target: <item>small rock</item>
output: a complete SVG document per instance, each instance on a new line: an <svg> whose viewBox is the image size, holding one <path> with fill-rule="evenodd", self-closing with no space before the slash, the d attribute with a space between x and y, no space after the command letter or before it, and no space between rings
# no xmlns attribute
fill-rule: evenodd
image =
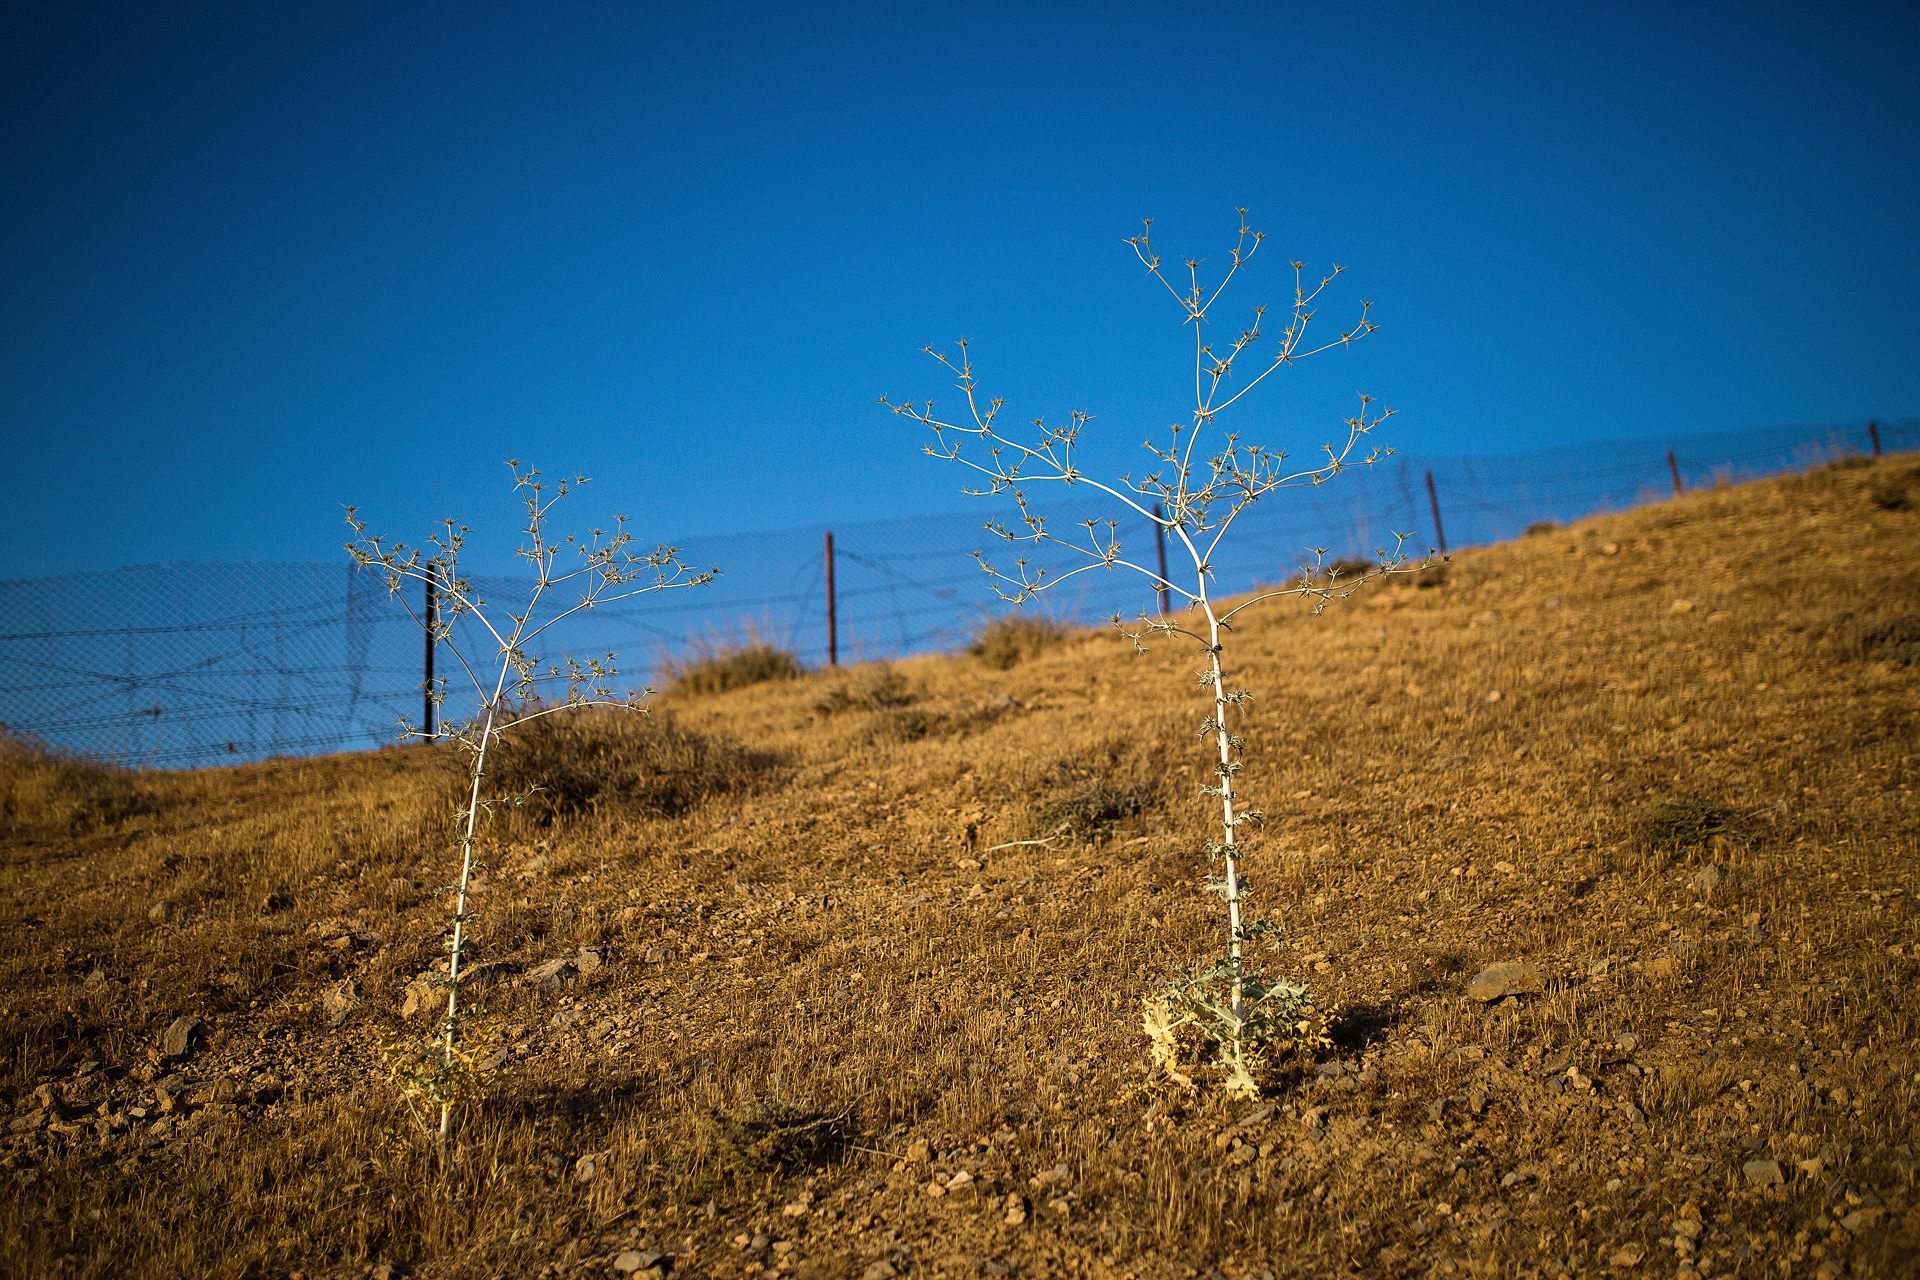
<svg viewBox="0 0 1920 1280"><path fill-rule="evenodd" d="M906 1159L912 1162L923 1162L927 1160L929 1152L929 1145L926 1139L917 1139L908 1145L906 1152Z"/></svg>
<svg viewBox="0 0 1920 1280"><path fill-rule="evenodd" d="M177 1060L186 1058L201 1035L205 1024L204 1019L194 1015L183 1015L170 1024L163 1038L162 1051L167 1058Z"/></svg>
<svg viewBox="0 0 1920 1280"><path fill-rule="evenodd" d="M544 963L528 971L522 982L538 990L550 993L556 992L579 975L571 957L561 957Z"/></svg>
<svg viewBox="0 0 1920 1280"><path fill-rule="evenodd" d="M974 1180L972 1173L963 1169L952 1176L946 1184L948 1192L956 1192L969 1187Z"/></svg>
<svg viewBox="0 0 1920 1280"><path fill-rule="evenodd" d="M925 1193L928 1197L936 1199L940 1198L946 1195L946 1188L936 1181L928 1184L925 1189Z"/></svg>
<svg viewBox="0 0 1920 1280"><path fill-rule="evenodd" d="M1694 602L1685 598L1673 600L1668 613L1677 615L1691 613L1695 607Z"/></svg>
<svg viewBox="0 0 1920 1280"><path fill-rule="evenodd" d="M808 1205L797 1201L784 1204L781 1215L788 1218L797 1218L804 1217L808 1212Z"/></svg>
<svg viewBox="0 0 1920 1280"><path fill-rule="evenodd" d="M1644 1259L1646 1255L1644 1247L1636 1242L1628 1242L1609 1258L1609 1264L1614 1267L1623 1269L1637 1267Z"/></svg>
<svg viewBox="0 0 1920 1280"><path fill-rule="evenodd" d="M1063 1163L1052 1169L1043 1172L1030 1179L1029 1185L1037 1190L1070 1185L1073 1181L1073 1175L1069 1166Z"/></svg>
<svg viewBox="0 0 1920 1280"><path fill-rule="evenodd" d="M1884 1213L1884 1208L1862 1208L1849 1213L1840 1220L1840 1225L1850 1232L1857 1234L1866 1228L1875 1224Z"/></svg>
<svg viewBox="0 0 1920 1280"><path fill-rule="evenodd" d="M601 948L588 946L581 949L573 959L573 965L580 974L590 974L598 970L606 961L606 952Z"/></svg>
<svg viewBox="0 0 1920 1280"><path fill-rule="evenodd" d="M880 1260L869 1265L862 1274L862 1280L889 1280L897 1274L896 1270L891 1264L884 1260Z"/></svg>
<svg viewBox="0 0 1920 1280"><path fill-rule="evenodd" d="M1746 1162L1743 1166L1743 1172L1747 1182L1762 1186L1783 1184L1785 1180L1782 1169L1777 1161L1766 1159L1754 1159Z"/></svg>
<svg viewBox="0 0 1920 1280"><path fill-rule="evenodd" d="M1712 897L1725 881L1725 873L1719 866L1709 864L1693 877L1693 883L1702 897Z"/></svg>
<svg viewBox="0 0 1920 1280"><path fill-rule="evenodd" d="M600 1172L600 1156L589 1154L578 1158L574 1165L573 1174L576 1181L583 1182L591 1181Z"/></svg>
<svg viewBox="0 0 1920 1280"><path fill-rule="evenodd" d="M1023 1199L1016 1193L1007 1196L1004 1206L1003 1222L1007 1225L1017 1226L1024 1224L1027 1219L1027 1211Z"/></svg>
<svg viewBox="0 0 1920 1280"><path fill-rule="evenodd" d="M170 900L162 899L152 904L149 909L148 914L150 921L158 923L163 923L171 919L178 911L178 905Z"/></svg>
<svg viewBox="0 0 1920 1280"><path fill-rule="evenodd" d="M1825 1162L1821 1157L1815 1156L1797 1162L1795 1167L1809 1178L1816 1178L1825 1170Z"/></svg>
<svg viewBox="0 0 1920 1280"><path fill-rule="evenodd" d="M322 998L322 1006L329 1016L330 1026L338 1027L345 1021L359 1002L359 992L354 979L348 979L327 989Z"/></svg>
<svg viewBox="0 0 1920 1280"><path fill-rule="evenodd" d="M1616 1038L1615 1045L1622 1053L1632 1053L1639 1047L1640 1038L1632 1032L1622 1032Z"/></svg>
<svg viewBox="0 0 1920 1280"><path fill-rule="evenodd" d="M1507 961L1488 966L1472 980L1467 989L1468 997L1484 1002L1491 1002L1510 995L1525 994L1537 994L1544 991L1544 976L1536 966L1523 961Z"/></svg>
<svg viewBox="0 0 1920 1280"><path fill-rule="evenodd" d="M615 1270L624 1273L632 1273L656 1268L664 1272L670 1265L670 1260L663 1254L651 1251L625 1250L614 1259L613 1265Z"/></svg>

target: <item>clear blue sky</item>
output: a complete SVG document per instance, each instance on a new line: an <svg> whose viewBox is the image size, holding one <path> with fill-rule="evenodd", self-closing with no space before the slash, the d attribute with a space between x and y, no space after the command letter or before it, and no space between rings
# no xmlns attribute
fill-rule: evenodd
<svg viewBox="0 0 1920 1280"><path fill-rule="evenodd" d="M1162 254L1224 260L1239 205L1271 236L1236 303L1286 302L1289 258L1350 265L1322 314L1343 324L1365 297L1382 328L1361 347L1320 357L1256 403L1250 435L1310 449L1365 390L1399 411L1388 440L1410 452L1501 452L1575 441L1920 413L1920 10L1911 5L787 5L97 5L16 6L0 58L0 420L13 464L0 578L160 560L334 559L345 501L407 537L445 513L497 526L508 454L595 477L581 521L621 510L650 539L959 509L959 475L919 455L919 438L875 397L952 397L920 346L964 335L1011 415L1093 411L1120 470L1148 430L1186 416L1180 313L1143 279L1123 240L1151 215Z"/></svg>

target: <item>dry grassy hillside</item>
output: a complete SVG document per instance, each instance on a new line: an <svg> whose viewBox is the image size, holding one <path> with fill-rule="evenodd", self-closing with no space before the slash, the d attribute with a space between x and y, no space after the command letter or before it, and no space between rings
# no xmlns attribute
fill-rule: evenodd
<svg viewBox="0 0 1920 1280"><path fill-rule="evenodd" d="M1254 691L1245 783L1271 820L1248 858L1254 898L1286 933L1274 969L1308 978L1334 1014L1332 1049L1277 1060L1258 1105L1149 1081L1138 997L1220 945L1214 899L1200 892L1204 715L1189 653L1089 635L1002 669L976 657L928 658L670 701L651 719L553 721L503 760L504 779L548 786L489 832L476 941L502 1074L440 1164L382 1073L378 1038L422 1030L397 1010L440 951L454 765L421 749L186 774L126 774L9 748L0 767L6 896L0 900L0 1096L11 1120L0 1158L0 1257L8 1274L277 1277L442 1276L922 1276L1911 1275L1918 1243L1915 742L1920 714L1920 464L1908 456L1708 493L1457 556L1445 571L1371 590L1315 619L1292 601L1259 607L1231 652ZM1533 963L1544 989L1484 1002L1466 989L1487 964ZM537 965L574 961L541 987Z"/></svg>

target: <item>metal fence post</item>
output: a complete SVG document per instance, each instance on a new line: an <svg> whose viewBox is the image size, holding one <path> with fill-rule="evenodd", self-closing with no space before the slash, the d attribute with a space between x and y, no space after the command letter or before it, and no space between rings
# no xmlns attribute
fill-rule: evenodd
<svg viewBox="0 0 1920 1280"><path fill-rule="evenodd" d="M825 575L829 665L837 667L837 629L834 540L832 531L825 533Z"/></svg>
<svg viewBox="0 0 1920 1280"><path fill-rule="evenodd" d="M1430 506L1440 552L1444 555L1448 550L1441 519L1441 514L1437 499L1437 493L1432 470L1426 471L1426 486L1430 501Z"/></svg>
<svg viewBox="0 0 1920 1280"><path fill-rule="evenodd" d="M1876 420L1870 420L1868 426L1874 458L1882 457L1882 448Z"/></svg>
<svg viewBox="0 0 1920 1280"><path fill-rule="evenodd" d="M1170 613L1169 592L1166 585L1167 576L1166 546L1164 525L1160 522L1163 517L1161 504L1157 503L1153 507L1158 560L1158 572L1162 584L1158 592L1159 612L1163 618Z"/></svg>
<svg viewBox="0 0 1920 1280"><path fill-rule="evenodd" d="M431 738L435 735L435 706L434 693L437 614L437 598L433 581L430 576L425 583L424 630L423 730L426 737Z"/></svg>
<svg viewBox="0 0 1920 1280"><path fill-rule="evenodd" d="M1667 454L1675 497L1683 496L1684 489L1674 450L1668 449Z"/></svg>

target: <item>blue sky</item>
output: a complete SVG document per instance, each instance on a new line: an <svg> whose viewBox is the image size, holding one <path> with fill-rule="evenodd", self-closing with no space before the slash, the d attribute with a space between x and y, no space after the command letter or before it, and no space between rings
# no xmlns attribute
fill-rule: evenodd
<svg viewBox="0 0 1920 1280"><path fill-rule="evenodd" d="M1190 369L1177 307L1143 277L1124 241L1149 216L1162 256L1224 262L1240 205L1270 238L1222 319L1290 297L1289 259L1349 266L1321 315L1343 325L1365 297L1382 328L1363 344L1285 372L1241 426L1275 446L1315 447L1366 391L1398 411L1386 441L1414 453L1504 452L1577 441L1920 413L1920 122L1911 80L1920 22L1912 5L1328 6L1139 4L980 6L63 5L19 10L0 63L0 421L14 464L0 578L154 561L335 559L346 501L403 537L450 513L488 530L506 520L504 456L594 476L580 520L625 512L647 540L961 509L960 475L919 455L919 438L876 397L953 398L921 345L969 337L986 386L1020 418L1096 413L1094 464L1129 470L1148 431L1185 416Z"/></svg>

